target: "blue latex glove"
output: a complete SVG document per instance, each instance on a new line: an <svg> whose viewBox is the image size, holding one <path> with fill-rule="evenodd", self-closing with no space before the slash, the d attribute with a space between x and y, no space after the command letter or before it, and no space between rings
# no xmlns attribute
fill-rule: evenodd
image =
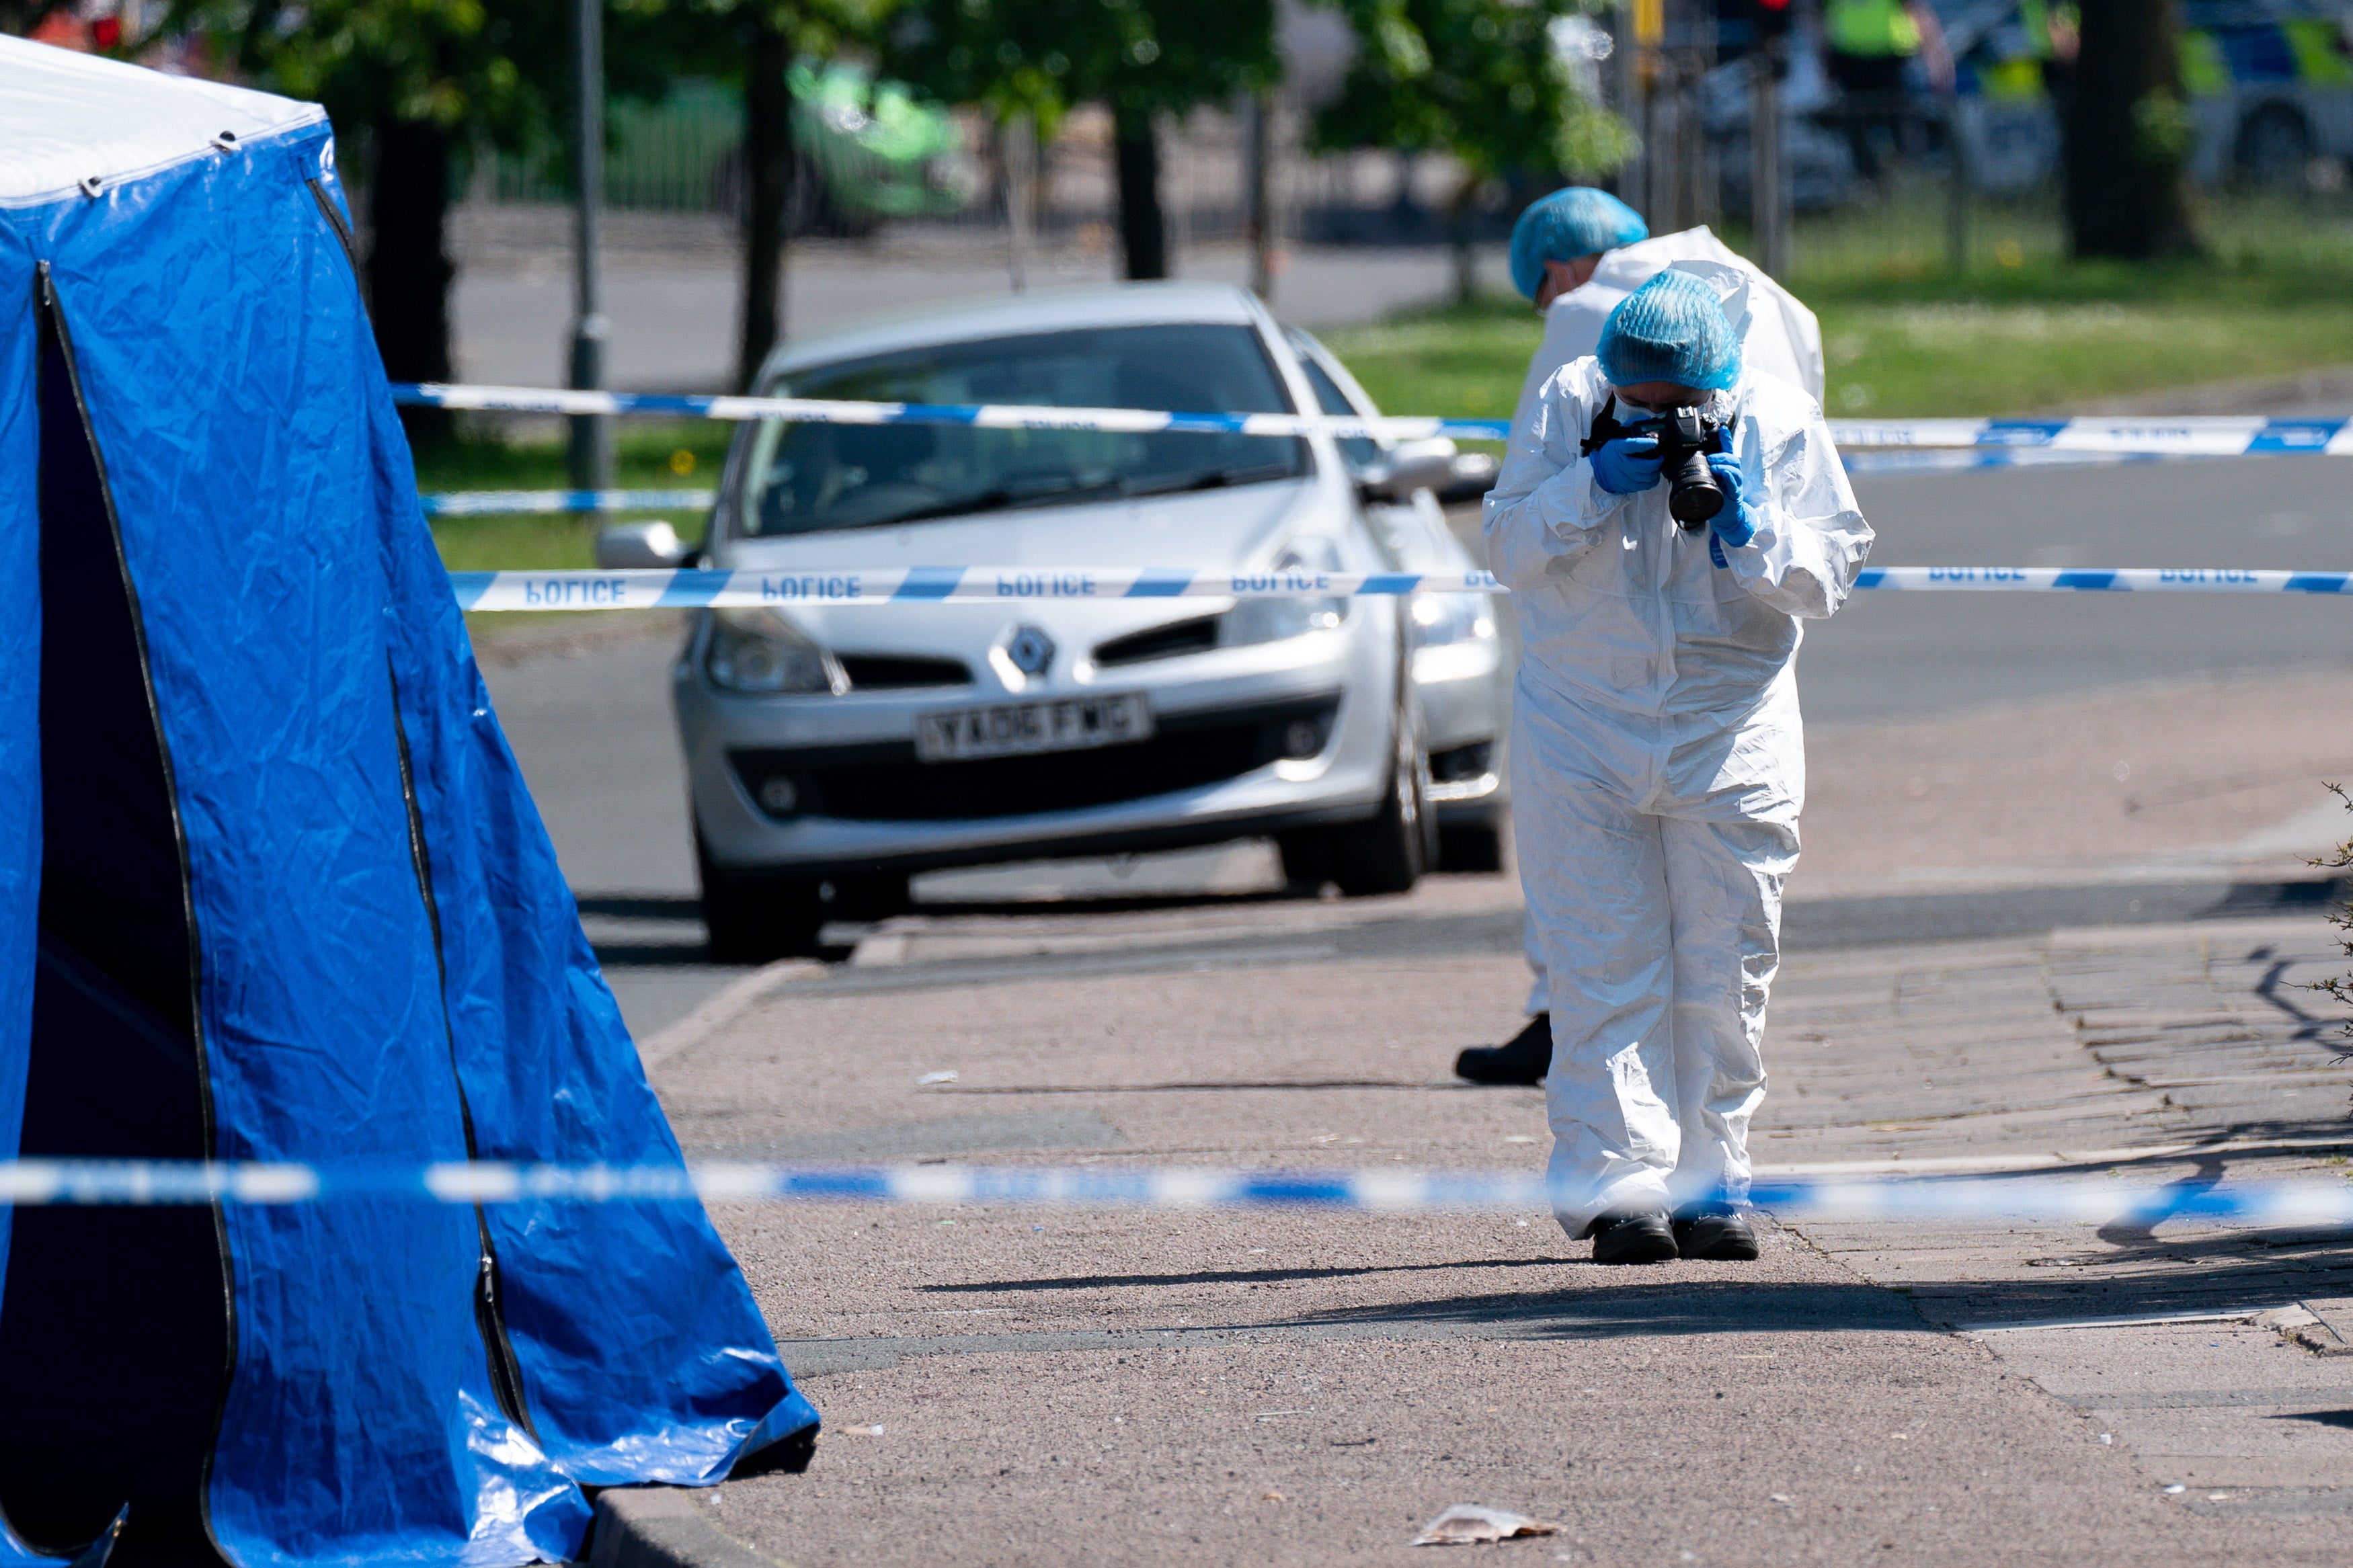
<svg viewBox="0 0 2353 1568"><path fill-rule="evenodd" d="M1649 490L1661 483L1662 465L1656 436L1612 438L1593 453L1590 460L1598 482L1605 491L1621 496Z"/></svg>
<svg viewBox="0 0 2353 1568"><path fill-rule="evenodd" d="M1745 493L1745 474L1736 458L1728 454L1715 454L1706 458L1710 472L1726 497L1726 503L1710 521L1710 527L1723 542L1736 548L1747 545L1756 534L1759 520L1758 504Z"/></svg>

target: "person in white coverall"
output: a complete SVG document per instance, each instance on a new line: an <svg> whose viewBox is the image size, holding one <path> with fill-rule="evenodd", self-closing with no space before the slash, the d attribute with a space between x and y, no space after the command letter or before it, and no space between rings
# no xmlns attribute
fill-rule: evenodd
<svg viewBox="0 0 2353 1568"><path fill-rule="evenodd" d="M1595 353L1608 314L1631 291L1670 266L1710 279L1730 297L1728 311L1747 366L1780 375L1820 401L1825 384L1820 333L1815 315L1772 279L1721 243L1705 226L1651 238L1640 215L1607 192L1571 186L1532 203L1515 224L1510 254L1514 281L1545 315L1545 334L1530 363L1514 415L1513 439L1523 434L1538 389L1561 366ZM1519 1034L1501 1047L1467 1048L1458 1056L1456 1072L1472 1081L1493 1085L1535 1085L1544 1081L1551 1054L1549 988L1532 922L1524 935L1532 984L1525 1009L1528 1022Z"/></svg>
<svg viewBox="0 0 2353 1568"><path fill-rule="evenodd" d="M1748 1181L1747 1128L1765 1089L1760 1049L1767 994L1777 969L1781 885L1796 861L1804 763L1794 668L1802 620L1831 616L1847 596L1871 542L1818 404L1804 389L1744 361L1717 279L1668 268L1630 294L1609 316L1594 355L1567 363L1543 381L1484 507L1490 566L1512 592L1522 637L1510 762L1523 888L1549 988L1553 1058L1546 1082L1554 1209L1571 1237L1591 1236L1597 1262L1756 1257L1756 1237L1741 1210ZM1654 421L1675 407L1695 407L1719 426L1704 465L1724 502L1705 526L1687 531L1672 517Z"/></svg>

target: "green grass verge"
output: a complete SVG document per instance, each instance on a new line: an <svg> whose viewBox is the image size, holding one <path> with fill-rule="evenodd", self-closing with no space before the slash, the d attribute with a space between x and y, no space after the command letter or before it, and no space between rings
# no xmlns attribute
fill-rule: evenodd
<svg viewBox="0 0 2353 1568"><path fill-rule="evenodd" d="M502 515L436 519L432 530L448 570L573 569L593 567L596 533L612 522L664 518L691 538L699 531L700 519L675 510L599 515ZM470 434L420 448L417 458L418 489L425 492L495 489L556 489L569 486L561 438L507 442L484 435ZM696 489L716 485L733 424L696 420L621 420L616 431L616 486L629 489Z"/></svg>

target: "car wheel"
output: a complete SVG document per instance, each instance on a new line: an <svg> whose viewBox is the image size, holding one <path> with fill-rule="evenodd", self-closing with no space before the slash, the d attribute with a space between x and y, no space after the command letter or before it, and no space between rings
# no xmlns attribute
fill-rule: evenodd
<svg viewBox="0 0 2353 1568"><path fill-rule="evenodd" d="M1440 826L1440 847L1436 866L1440 871L1456 873L1498 873L1504 870L1504 820L1500 813L1488 820Z"/></svg>
<svg viewBox="0 0 2353 1568"><path fill-rule="evenodd" d="M2306 184L2313 153L2312 136L2302 116L2292 110L2275 104L2258 110L2241 127L2237 146L2237 161L2242 176L2251 184L2271 190L2299 188Z"/></svg>
<svg viewBox="0 0 2353 1568"><path fill-rule="evenodd" d="M1347 898L1408 892L1436 858L1437 837L1435 816L1428 803L1428 765L1409 709L1400 704L1392 720L1393 743L1388 785L1380 811L1369 820L1333 829L1331 879Z"/></svg>
<svg viewBox="0 0 2353 1568"><path fill-rule="evenodd" d="M1284 880L1292 892L1313 897L1320 892L1324 883L1332 879L1333 832L1325 827L1293 831L1277 835L1276 843Z"/></svg>
<svg viewBox="0 0 2353 1568"><path fill-rule="evenodd" d="M733 876L712 864L698 842L697 858L702 906L708 952L713 961L725 963L764 963L782 958L816 952L818 933L827 915L819 883L812 879L754 879Z"/></svg>
<svg viewBox="0 0 2353 1568"><path fill-rule="evenodd" d="M833 878L830 882L830 895L826 905L826 919L853 921L879 921L907 911L912 908L910 880L907 875L882 873Z"/></svg>

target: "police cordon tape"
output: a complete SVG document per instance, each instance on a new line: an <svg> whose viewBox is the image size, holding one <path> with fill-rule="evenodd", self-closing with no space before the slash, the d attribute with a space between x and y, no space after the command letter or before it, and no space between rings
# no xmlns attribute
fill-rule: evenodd
<svg viewBox="0 0 2353 1568"><path fill-rule="evenodd" d="M1171 568L992 566L921 566L777 571L670 569L450 573L459 607L478 612L804 606L946 602L1182 598L1240 599L1509 592L1489 573L1209 572ZM2353 573L2212 568L1865 567L1857 574L1856 589L1915 591L2242 593L2338 595L2353 593Z"/></svg>
<svg viewBox="0 0 2353 1568"><path fill-rule="evenodd" d="M1212 413L1008 405L969 405L767 397L660 395L432 384L393 386L396 403L456 410L572 415L668 415L734 421L777 418L798 422L867 426L905 424L1152 434L1168 432L1279 437L1320 434L1409 440L1437 436L1498 441L1508 439L1509 421L1417 416L1353 417L1319 415ZM2039 448L2087 453L2226 456L2269 454L2353 455L2353 421L2233 416L2166 418L2089 416L2065 419L1831 420L1832 437L1841 447L1954 448Z"/></svg>
<svg viewBox="0 0 2353 1568"><path fill-rule="evenodd" d="M426 515L441 517L616 512L677 508L705 511L716 502L717 492L707 489L467 491L429 493L419 496Z"/></svg>
<svg viewBox="0 0 2353 1568"><path fill-rule="evenodd" d="M992 600L1325 597L1504 591L1487 572L1438 574L1269 571L1246 574L1136 567L917 566L878 568L823 568L800 572L640 569L607 571L471 572L449 574L461 608L475 611L762 606Z"/></svg>
<svg viewBox="0 0 2353 1568"><path fill-rule="evenodd" d="M19 1206L276 1205L353 1200L454 1204L707 1202L1046 1206L1183 1210L1303 1208L1381 1213L1551 1211L1553 1196L1542 1174L1477 1171L1149 1169L927 1164L852 1167L723 1163L627 1166L471 1163L318 1166L302 1163L22 1160L0 1163L0 1205ZM1783 1218L1916 1220L2001 1216L2096 1223L2179 1218L2255 1225L2353 1225L2353 1184L2341 1180L2219 1185L2196 1182L2133 1185L2041 1174L1868 1180L1758 1179L1746 1200Z"/></svg>
<svg viewBox="0 0 2353 1568"><path fill-rule="evenodd" d="M780 397L636 394L429 384L392 387L397 403L466 411L580 415L687 416L736 422L773 418L802 423L863 426L910 425L1145 434L1175 433L1288 437L1314 434L1399 439L1445 436L1500 441L1508 437L1508 422L1412 416L1367 418L1316 415L1206 413L1036 405L963 405Z"/></svg>
<svg viewBox="0 0 2353 1568"><path fill-rule="evenodd" d="M1864 567L1858 573L1855 588L1914 591L2014 591L2078 593L2132 592L2211 592L2331 595L2353 593L2353 573L2264 569L2168 568L1948 567Z"/></svg>
<svg viewBox="0 0 2353 1568"><path fill-rule="evenodd" d="M710 489L528 490L429 492L419 497L428 517L468 517L495 515L611 513L673 509L704 511L715 505L719 492ZM1842 459L1849 474L1862 477L1974 469L2099 466L2200 459L2204 454L2110 453L2055 451L2045 448L2000 448L1988 450L1926 449L1844 455Z"/></svg>

